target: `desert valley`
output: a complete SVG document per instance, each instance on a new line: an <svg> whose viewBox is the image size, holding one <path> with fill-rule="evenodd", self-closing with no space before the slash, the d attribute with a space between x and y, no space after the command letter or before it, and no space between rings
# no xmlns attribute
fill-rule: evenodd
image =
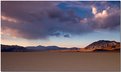
<svg viewBox="0 0 121 72"><path fill-rule="evenodd" d="M77 1L73 1L69 0L65 1L14 1L6 1L2 0L1 3L1 70L4 72L37 72L91 72L120 72L120 48L121 50L120 41L120 33L121 35L120 28L120 1L104 1L89 1L91 0L85 1L81 0Z"/></svg>

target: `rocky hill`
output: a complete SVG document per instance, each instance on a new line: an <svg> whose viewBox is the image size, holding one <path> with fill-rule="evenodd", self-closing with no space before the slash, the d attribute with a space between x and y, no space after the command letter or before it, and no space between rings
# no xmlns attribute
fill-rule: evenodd
<svg viewBox="0 0 121 72"><path fill-rule="evenodd" d="M120 51L120 42L112 41L104 40L101 40L94 42L86 47L85 46L85 50L90 51Z"/></svg>

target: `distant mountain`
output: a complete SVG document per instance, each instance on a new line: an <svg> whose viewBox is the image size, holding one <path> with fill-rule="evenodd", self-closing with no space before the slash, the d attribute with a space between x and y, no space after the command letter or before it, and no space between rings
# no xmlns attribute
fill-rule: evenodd
<svg viewBox="0 0 121 72"><path fill-rule="evenodd" d="M46 51L57 50L55 51L60 50L79 50L79 48L68 48L64 47L52 46L38 46L32 47L34 46L28 46L30 47L25 47L30 51Z"/></svg>
<svg viewBox="0 0 121 72"><path fill-rule="evenodd" d="M1 45L1 51L4 52L31 52L40 51L38 52L43 51L51 51L64 50L79 50L79 48L67 48L55 46L39 46L41 45L37 46L31 46L25 47L14 45Z"/></svg>
<svg viewBox="0 0 121 72"><path fill-rule="evenodd" d="M11 45L1 45L1 51L4 52L26 52L27 50L27 49L21 46L13 45L9 46Z"/></svg>
<svg viewBox="0 0 121 72"><path fill-rule="evenodd" d="M55 50L59 50L66 49L68 48L64 48L56 46L45 46L47 47L43 46L34 46L36 47L32 46L28 46L30 47L25 47L30 51L42 51Z"/></svg>
<svg viewBox="0 0 121 72"><path fill-rule="evenodd" d="M112 41L104 40L100 40L95 42L94 42L86 47L85 46L85 50L90 51L94 51L99 52L104 51L102 52L107 51L120 51L120 42Z"/></svg>

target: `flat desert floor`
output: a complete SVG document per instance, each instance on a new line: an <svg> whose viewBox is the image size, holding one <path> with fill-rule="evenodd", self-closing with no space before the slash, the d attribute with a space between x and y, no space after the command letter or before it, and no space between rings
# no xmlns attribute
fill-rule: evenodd
<svg viewBox="0 0 121 72"><path fill-rule="evenodd" d="M1 55L1 66L2 71L33 71L33 72L37 71L46 72L99 72L119 72L120 66L120 53L112 53L114 52L108 53L95 53L97 52L91 53L87 53L71 52L60 53L52 52L2 52Z"/></svg>

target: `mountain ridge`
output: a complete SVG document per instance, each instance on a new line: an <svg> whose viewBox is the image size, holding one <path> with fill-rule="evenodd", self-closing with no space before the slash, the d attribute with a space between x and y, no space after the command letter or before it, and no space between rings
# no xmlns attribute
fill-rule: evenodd
<svg viewBox="0 0 121 72"><path fill-rule="evenodd" d="M120 52L120 42L105 40L98 40L100 41L96 41L90 44L84 48L79 48L75 47L69 48L64 47L52 46L40 46L42 45L36 46L30 46L24 47L16 45L5 45L1 44L1 51L4 52L27 52L42 51L50 51L57 52L55 51L59 52L57 51L66 52L102 52L115 51Z"/></svg>

